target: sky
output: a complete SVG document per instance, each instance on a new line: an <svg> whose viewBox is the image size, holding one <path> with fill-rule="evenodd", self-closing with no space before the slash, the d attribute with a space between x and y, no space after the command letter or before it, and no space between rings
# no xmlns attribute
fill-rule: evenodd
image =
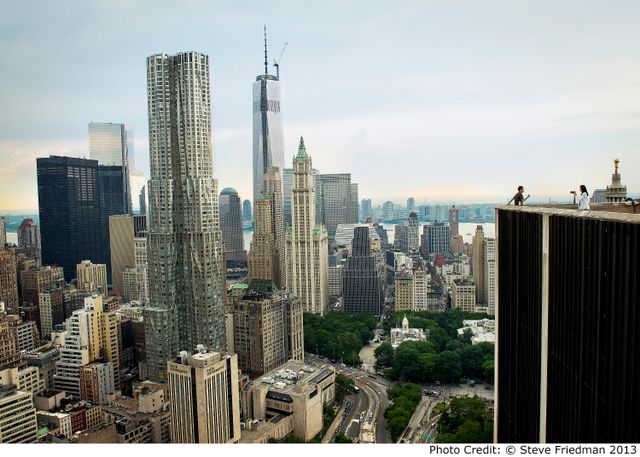
<svg viewBox="0 0 640 457"><path fill-rule="evenodd" d="M0 172L0 212L25 212L37 210L36 158L51 155L88 156L88 122L125 122L135 133L136 169L148 169L146 57L159 52L201 51L211 56L214 161L220 189L234 186L242 198L251 198L251 91L255 76L263 71L263 23L268 27L271 63L288 41L281 68L286 163L292 159L302 134L315 168L325 173L350 172L362 198L401 201L412 195L418 202L506 202L521 183L534 200L569 199L569 191L585 183L590 190L610 183L614 157L621 160L622 180L633 194L639 192L640 142L640 1L496 1L492 0L406 1L196 1L25 1L4 3L0 23Z"/></svg>

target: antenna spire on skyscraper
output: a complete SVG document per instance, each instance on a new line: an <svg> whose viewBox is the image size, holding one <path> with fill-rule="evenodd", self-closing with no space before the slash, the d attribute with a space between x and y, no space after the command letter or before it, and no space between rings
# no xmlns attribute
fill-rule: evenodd
<svg viewBox="0 0 640 457"><path fill-rule="evenodd" d="M267 45L267 34L266 23L264 26L264 48L265 46L264 56L265 76L268 75L268 64Z"/></svg>

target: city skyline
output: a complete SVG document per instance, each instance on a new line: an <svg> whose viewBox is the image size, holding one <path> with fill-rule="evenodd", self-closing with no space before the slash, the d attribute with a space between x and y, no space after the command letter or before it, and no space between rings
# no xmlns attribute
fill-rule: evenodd
<svg viewBox="0 0 640 457"><path fill-rule="evenodd" d="M34 14L25 14L24 5L8 5L2 25L12 39L3 41L0 47L7 58L2 64L3 83L0 92L8 108L0 114L0 211L36 210L35 159L53 154L89 157L87 122L124 122L136 131L135 146L137 161L131 168L148 169L144 57L159 51L193 50L211 55L214 93L214 156L220 187L235 187L242 198L251 198L251 181L245 173L252 165L251 85L263 70L263 23L267 24L270 44L269 63L278 58L284 42L289 44L282 59L281 74L286 164L295 153L300 134L316 145L315 164L321 173L351 172L361 197L384 200L385 184L392 181L397 199L413 196L418 200L500 201L508 199L520 183L539 200L569 198L568 191L583 183L591 190L609 184L612 158L620 158L622 178L632 195L638 192L629 178L640 165L637 103L640 99L640 82L630 76L638 72L637 56L640 31L635 30L632 12L640 7L628 2L625 9L612 9L594 2L568 2L555 6L518 5L509 10L494 2L484 5L399 4L383 16L374 8L363 8L357 3L342 5L337 13L293 4L262 10L231 6L218 7L197 2L180 8L199 9L194 28L172 32L170 26L160 40L148 30L172 19L177 5L166 3L151 9L147 4L125 5L97 2L66 10L41 3ZM41 55L48 72L34 72L8 64L21 54ZM51 30L51 24L70 31L62 37Z"/></svg>

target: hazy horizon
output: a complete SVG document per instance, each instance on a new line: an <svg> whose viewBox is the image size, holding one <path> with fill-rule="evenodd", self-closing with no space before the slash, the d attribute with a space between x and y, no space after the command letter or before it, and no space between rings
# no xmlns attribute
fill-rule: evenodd
<svg viewBox="0 0 640 457"><path fill-rule="evenodd" d="M635 20L640 12L639 2L622 1L614 8L603 2L570 0L560 3L463 0L459 2L331 2L320 5L292 2L260 3L143 1L35 2L8 3L0 20L4 38L0 43L0 94L4 109L0 113L0 212L37 209L36 158L52 155L88 156L88 122L125 122L134 132L136 168L148 171L146 57L157 52L201 51L211 56L213 138L215 167L220 189L233 186L243 199L251 199L252 84L263 69L263 23L268 25L271 64L288 41L281 67L285 157L288 166L302 134L315 167L323 173L348 172L359 186L359 197L382 201L386 193L434 202L506 202L520 183L540 202L551 200L569 201L568 191L584 183L590 190L610 184L614 158L619 158L623 183L637 196L634 172L640 168L640 30ZM175 17L190 17L189 26L176 26Z"/></svg>

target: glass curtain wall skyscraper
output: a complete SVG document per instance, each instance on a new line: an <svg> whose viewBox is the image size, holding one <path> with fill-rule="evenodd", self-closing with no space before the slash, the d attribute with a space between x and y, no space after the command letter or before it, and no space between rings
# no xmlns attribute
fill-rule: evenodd
<svg viewBox="0 0 640 457"><path fill-rule="evenodd" d="M265 47L264 74L257 76L253 86L253 200L257 199L264 190L264 175L270 167L284 168L284 152L283 131L281 111L281 90L278 76L268 74L266 28L265 30Z"/></svg>
<svg viewBox="0 0 640 457"><path fill-rule="evenodd" d="M97 123L93 122L89 124L89 154L91 159L97 160L100 165L113 166L121 167L121 177L125 191L124 198L124 208L126 213L130 212L132 207L131 198L130 167L130 159L128 153L129 143L125 124L119 123Z"/></svg>
<svg viewBox="0 0 640 457"><path fill-rule="evenodd" d="M150 302L144 313L148 377L157 381L166 380L167 360L173 359L180 350L193 351L199 343L212 350L223 350L226 345L224 313L224 278L223 249L219 219L217 183L214 178L211 133L211 104L209 56L196 52L188 52L175 55L158 54L147 57L147 74L150 164L148 232L148 274Z"/></svg>

